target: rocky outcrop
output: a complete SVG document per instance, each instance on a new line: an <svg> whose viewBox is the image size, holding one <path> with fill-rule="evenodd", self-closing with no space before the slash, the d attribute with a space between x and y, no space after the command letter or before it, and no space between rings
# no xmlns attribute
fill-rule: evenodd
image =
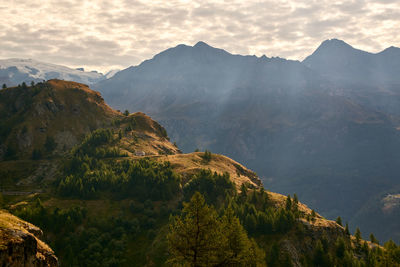
<svg viewBox="0 0 400 267"><path fill-rule="evenodd" d="M58 266L58 260L51 248L39 239L43 233L39 228L16 217L4 211L0 210L0 265L9 267L16 266L22 266L49 267Z"/></svg>

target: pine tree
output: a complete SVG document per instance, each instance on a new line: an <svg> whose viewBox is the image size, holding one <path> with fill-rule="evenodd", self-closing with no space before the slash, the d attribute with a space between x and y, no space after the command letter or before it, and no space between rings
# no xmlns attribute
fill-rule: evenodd
<svg viewBox="0 0 400 267"><path fill-rule="evenodd" d="M336 246L336 256L339 258L343 258L346 250L346 247L345 242L343 238L339 237L336 241L335 248Z"/></svg>
<svg viewBox="0 0 400 267"><path fill-rule="evenodd" d="M248 190L245 184L246 183L242 183L240 189L240 193L239 195L242 200L248 199L247 198L247 194Z"/></svg>
<svg viewBox="0 0 400 267"><path fill-rule="evenodd" d="M290 195L288 195L286 199L286 201L285 206L286 210L291 210L292 208L292 201Z"/></svg>
<svg viewBox="0 0 400 267"><path fill-rule="evenodd" d="M298 202L298 198L297 194L294 194L293 197L293 201L295 205L297 205L299 201Z"/></svg>
<svg viewBox="0 0 400 267"><path fill-rule="evenodd" d="M198 266L207 266L217 261L217 252L224 242L219 226L216 211L205 203L204 197L200 193L196 192L189 203L184 203L184 207L181 216L172 217L171 220L169 233L167 236L168 244L170 255L169 263L181 265Z"/></svg>
<svg viewBox="0 0 400 267"><path fill-rule="evenodd" d="M360 242L362 238L360 229L357 227L355 234L355 236L357 244L360 244Z"/></svg>
<svg viewBox="0 0 400 267"><path fill-rule="evenodd" d="M338 218L337 216L336 223L339 224L341 227L342 225L342 220L340 216Z"/></svg>
<svg viewBox="0 0 400 267"><path fill-rule="evenodd" d="M5 85L4 83L2 86L3 89L6 89L7 87L6 83Z"/></svg>
<svg viewBox="0 0 400 267"><path fill-rule="evenodd" d="M375 237L372 232L370 235L370 240L372 243L379 244L379 242Z"/></svg>
<svg viewBox="0 0 400 267"><path fill-rule="evenodd" d="M349 236L350 234L348 223L346 223L345 228L345 234Z"/></svg>
<svg viewBox="0 0 400 267"><path fill-rule="evenodd" d="M262 264L265 257L264 253L258 247L256 243L248 238L245 230L240 223L238 218L234 216L233 210L229 207L222 218L221 223L221 230L223 231L223 235L226 237L226 241L225 246L220 249L220 253L218 266L257 266L260 264Z"/></svg>
<svg viewBox="0 0 400 267"><path fill-rule="evenodd" d="M313 209L311 213L311 220L314 222L316 218L316 213L314 209Z"/></svg>
<svg viewBox="0 0 400 267"><path fill-rule="evenodd" d="M212 153L208 150L205 150L204 155L203 153L203 158L204 162L208 163L209 162L210 162L212 157Z"/></svg>
<svg viewBox="0 0 400 267"><path fill-rule="evenodd" d="M170 228L167 238L170 255L169 264L183 266L265 266L264 260L265 256L263 252L254 241L249 239L245 230L231 208L226 209L222 218L218 218L216 211L205 203L204 197L198 192L196 192L189 203L184 203L184 208L181 216L171 217Z"/></svg>

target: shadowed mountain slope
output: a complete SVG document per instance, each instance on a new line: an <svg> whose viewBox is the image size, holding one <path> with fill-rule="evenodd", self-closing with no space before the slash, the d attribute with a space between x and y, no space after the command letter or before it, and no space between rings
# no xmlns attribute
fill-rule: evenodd
<svg viewBox="0 0 400 267"><path fill-rule="evenodd" d="M295 192L324 215L333 218L342 214L346 220L352 220L355 213L361 209L377 194L383 194L398 184L397 174L400 170L400 137L397 127L397 119L375 105L368 105L364 98L357 102L347 93L339 93L348 90L337 79L328 79L324 70L347 82L347 73L354 70L355 83L370 72L368 61L373 55L353 48L342 41L334 40L325 42L314 56L319 55L331 50L341 56L332 55L332 63L327 67L311 66L312 56L302 63L278 58L233 55L223 50L214 48L202 42L192 46L181 45L164 51L139 65L122 71L110 79L98 83L93 87L102 93L110 105L121 110L128 109L132 111L142 110L156 119L167 128L172 140L177 142L184 152L193 151L197 148L206 149L229 156L255 170L262 178L267 189L287 194ZM361 58L357 66L340 66L347 57L352 63L354 58ZM383 240L390 237L380 233L378 228L368 227L367 231L375 231ZM396 81L395 77L385 70L385 81ZM394 53L394 48L380 54ZM330 62L325 58L315 62Z"/></svg>

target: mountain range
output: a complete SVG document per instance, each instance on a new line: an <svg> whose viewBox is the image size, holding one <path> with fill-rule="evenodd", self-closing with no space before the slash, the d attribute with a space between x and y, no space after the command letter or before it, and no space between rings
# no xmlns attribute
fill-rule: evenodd
<svg viewBox="0 0 400 267"><path fill-rule="evenodd" d="M398 129L398 93L400 88L398 75L400 56L397 48L389 48L377 54L368 53L354 48L340 40L332 39L323 42L317 50L302 62L276 58L234 55L201 42L193 46L179 45L162 52L138 65L121 71L111 78L97 83L93 87L100 92L111 106L121 110L142 111L152 116L165 126L171 137L185 153L197 148L225 154L254 169L261 177L267 189L287 194L297 193L307 203L329 218L334 218L340 214L353 225L360 225L364 231L376 233L382 239L394 238L400 241L400 233L396 226L382 227L369 212L373 206L384 220L398 222L397 209L383 212L383 199L390 193L398 193L399 184L397 176L400 170L400 137Z"/></svg>
<svg viewBox="0 0 400 267"><path fill-rule="evenodd" d="M92 84L111 77L117 72L117 70L113 70L104 75L96 71L87 72L83 68L73 69L64 66L47 63L29 59L22 59L15 58L11 59L6 59L0 60L0 85L15 86L24 82L28 84L31 82L40 82L44 80L55 79L59 79L78 82L86 84Z"/></svg>
<svg viewBox="0 0 400 267"><path fill-rule="evenodd" d="M325 216L332 219L340 215L354 227L359 225L363 231L376 233L379 238L400 240L398 208L400 202L396 197L400 190L397 176L400 170L399 104L400 78L400 48L390 47L378 53L370 53L355 48L341 40L333 39L325 41L309 56L303 62L276 58L234 55L222 49L214 48L201 41L194 46L180 45L166 50L140 64L118 72L113 77L105 77L98 74L69 69L74 75L61 76L61 78L91 84L93 88L101 92L107 102L115 109L145 112L161 123L182 151L188 153L198 148L225 154L253 169L259 174L267 189L285 194L297 193L302 200ZM39 69L38 64L23 60L19 64L9 59L8 69L25 69L22 76L14 75L15 79L9 84L19 84L33 75L30 69ZM63 73L51 64L43 73ZM75 76L75 73L88 75L93 78ZM88 126L86 132L96 127Z"/></svg>

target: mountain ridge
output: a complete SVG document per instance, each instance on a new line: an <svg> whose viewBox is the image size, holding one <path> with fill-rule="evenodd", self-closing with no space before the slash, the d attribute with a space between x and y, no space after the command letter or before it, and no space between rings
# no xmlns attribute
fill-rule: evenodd
<svg viewBox="0 0 400 267"><path fill-rule="evenodd" d="M118 70L113 70L104 75L96 71L86 71L82 68L75 69L60 65L40 61L32 59L12 58L8 59L0 59L0 85L4 84L11 87L16 86L24 82L28 84L32 82L41 82L45 80L56 79L70 80L73 81L91 85L101 80L112 77Z"/></svg>
<svg viewBox="0 0 400 267"><path fill-rule="evenodd" d="M297 193L313 207L329 218L336 218L339 209L349 222L355 213L374 194L374 190L383 192L396 184L395 174L397 170L399 135L396 111L400 111L395 87L377 87L375 82L365 86L364 73L373 71L368 64L361 64L362 69L349 63L347 69L341 65L347 57L332 56L337 65L328 65L329 61L320 59L317 66L306 66L311 57L305 63L275 58L260 58L253 56L238 56L206 46L207 54L203 54L190 46L178 46L162 52L139 65L122 71L112 78L93 85L114 108L144 111L162 123L184 152L193 151L197 148L206 149L232 157L245 164L259 173L268 188L286 194ZM339 40L327 40L323 46L339 45L354 54L369 58L377 55L357 50ZM387 72L386 79L383 75L381 81L389 81L397 79L393 72ZM343 83L335 78L341 75L354 81ZM323 71L331 66L335 69L330 76ZM335 195L340 192L342 199L337 201ZM358 76L347 70L355 70ZM357 85L359 76L363 82ZM374 78L368 74L368 79Z"/></svg>

